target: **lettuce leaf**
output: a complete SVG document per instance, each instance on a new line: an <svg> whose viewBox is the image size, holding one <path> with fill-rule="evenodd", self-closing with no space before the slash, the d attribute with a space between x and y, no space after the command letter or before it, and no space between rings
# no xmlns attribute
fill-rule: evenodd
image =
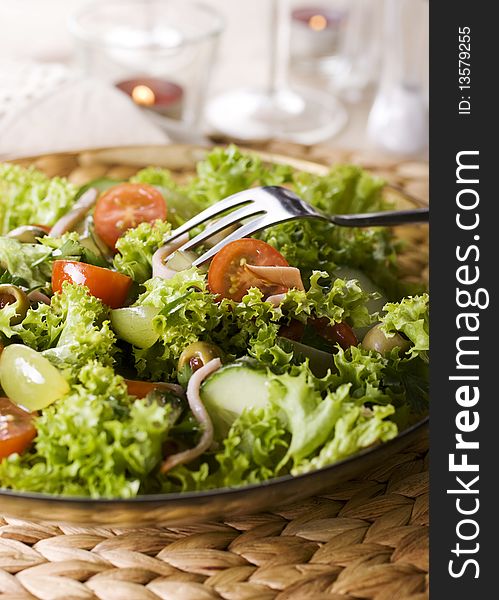
<svg viewBox="0 0 499 600"><path fill-rule="evenodd" d="M39 288L49 291L52 273L52 265L54 261L59 259L76 260L99 266L108 266L105 261L80 243L79 236L76 232L69 232L58 238L47 236L40 239L40 243L23 243L5 236L0 236L0 273L2 269L16 279L18 284L30 289Z"/></svg>
<svg viewBox="0 0 499 600"><path fill-rule="evenodd" d="M369 445L396 437L398 430L397 423L389 418L395 415L395 407L387 401L392 397L382 392L382 370L388 362L380 362L375 355L356 353L352 357L349 351L339 351L344 362L362 362L354 382L348 379L351 374L348 370L319 379L313 375L306 363L290 367L288 372L277 375L267 369L269 401L265 408L247 408L233 423L223 443L223 448L212 456L205 456L205 462L194 468L190 465L174 469L168 477L165 489L173 490L204 489L223 486L236 486L257 482L288 473L298 473L325 466L352 454ZM376 380L369 381L367 372L378 371ZM370 360L377 366L365 367ZM248 368L247 363L241 363L241 368ZM363 394L357 393L362 388Z"/></svg>
<svg viewBox="0 0 499 600"><path fill-rule="evenodd" d="M160 405L130 398L127 394L123 379L115 374L111 368L103 366L96 362L89 362L79 372L78 379L67 396L46 408L36 420L37 435L32 451L22 456L12 455L0 463L0 485L6 488L54 494L129 498L137 495L162 459L162 445L177 414L169 404Z"/></svg>
<svg viewBox="0 0 499 600"><path fill-rule="evenodd" d="M282 473L280 465L288 447L289 438L275 407L270 406L263 409L256 409L244 411L240 417L236 420L223 444L223 450L216 455L216 460L220 466L214 477L217 486L226 487L255 483L269 479Z"/></svg>
<svg viewBox="0 0 499 600"><path fill-rule="evenodd" d="M243 152L233 144L225 148L215 148L207 154L204 160L197 163L197 175L183 189L184 193L197 202L200 207L204 208L230 195L257 185L280 185L290 182L292 177L292 171L291 167L283 165L266 166L257 154Z"/></svg>
<svg viewBox="0 0 499 600"><path fill-rule="evenodd" d="M157 380L175 375L178 358L185 347L198 340L210 340L212 330L217 327L223 318L223 312L215 301L215 297L207 289L206 276L194 267L180 272L169 280L154 278L146 281L144 285L146 290L138 299L136 305L152 306L161 310L153 320L153 326L159 337L158 341L148 350L133 348L136 367L140 375L147 375Z"/></svg>
<svg viewBox="0 0 499 600"><path fill-rule="evenodd" d="M248 354L262 363L278 368L289 366L292 355L278 340L279 327L291 319L297 319L305 322L309 316L327 317L333 322L347 320L357 325L365 325L371 321L364 302L370 297L353 280L345 281L338 278L332 283L326 273L318 272L312 275L308 292L291 290L286 294L281 306L276 307L264 300L261 291L256 288L251 288L239 303L225 299L217 304L215 296L208 291L205 275L195 268L180 272L168 282L156 277L145 282L146 291L138 298L136 305L148 305L157 308L161 311L151 324L160 337L155 345L147 349L134 348L135 363L139 374L156 378L175 376L177 360L185 347L198 340L209 341L219 344L228 355L234 357Z"/></svg>
<svg viewBox="0 0 499 600"><path fill-rule="evenodd" d="M109 263L105 256L98 250L97 246L94 245L92 249L84 245L85 239L82 239L76 231L63 233L60 237L45 236L39 240L40 244L46 248L50 249L50 253L45 260L51 267L53 261L62 259L78 261L102 267L109 267Z"/></svg>
<svg viewBox="0 0 499 600"><path fill-rule="evenodd" d="M291 433L291 442L284 463L291 457L296 463L312 453L326 442L337 420L341 414L341 405L348 396L349 385L344 385L329 393L323 398L314 384L313 377L307 369L301 369L298 375L284 374L276 378L272 378L269 387L269 394L271 402L275 403L284 414L287 428Z"/></svg>
<svg viewBox="0 0 499 600"><path fill-rule="evenodd" d="M0 234L4 234L21 225L36 224L51 226L64 214L68 211L73 203L76 191L76 187L64 178L49 178L41 172L31 167L26 169L14 164L0 164Z"/></svg>
<svg viewBox="0 0 499 600"><path fill-rule="evenodd" d="M4 306L0 309L0 341L3 334L6 338L10 338L17 334L11 325L11 320L17 313L18 300L17 302L11 304L9 303Z"/></svg>
<svg viewBox="0 0 499 600"><path fill-rule="evenodd" d="M290 472L295 475L322 468L357 452L374 444L387 441L395 437L398 432L396 423L386 419L395 413L395 408L391 405L382 406L376 405L371 408L361 407L349 402L341 404L341 415L336 422L330 439L321 450L318 455L295 466Z"/></svg>
<svg viewBox="0 0 499 600"><path fill-rule="evenodd" d="M403 298L399 303L387 303L383 308L386 314L381 317L381 329L389 336L397 332L401 332L410 340L412 345L408 353L413 358L418 356L428 363L429 339L429 297L426 293L419 296Z"/></svg>
<svg viewBox="0 0 499 600"><path fill-rule="evenodd" d="M327 317L332 324L347 320L353 327L362 327L368 325L372 322L366 304L371 295L363 291L356 280L346 280L337 278L332 281L330 275L324 271L313 271L310 277L309 287L307 291L291 290L287 293L282 303L282 312L304 322L309 316L322 317Z"/></svg>
<svg viewBox="0 0 499 600"><path fill-rule="evenodd" d="M334 356L335 371L327 379L328 385L334 388L348 382L350 386L350 397L358 406L367 402L372 403L387 403L391 401L391 396L386 392L384 380L386 368L391 364L389 359L378 353L366 351L360 346L353 346L346 350L339 348Z"/></svg>
<svg viewBox="0 0 499 600"><path fill-rule="evenodd" d="M105 365L113 364L117 349L115 345L116 339L107 319L108 309L100 300L90 294L86 287L64 282L62 292L54 295L50 305L41 304L37 307L29 309L22 323L12 328L26 345L40 351L58 367L77 370L89 362L96 359Z"/></svg>
<svg viewBox="0 0 499 600"><path fill-rule="evenodd" d="M51 255L51 250L40 244L22 243L15 239L12 239L4 236L0 236L0 268L16 278L26 287L31 289L39 287L48 288L51 278L52 270L51 263L47 260Z"/></svg>
<svg viewBox="0 0 499 600"><path fill-rule="evenodd" d="M119 238L116 244L117 253L114 259L114 265L117 270L127 275L139 283L143 283L152 276L152 257L155 251L160 247L171 232L171 224L165 221L157 220L153 223L143 223L133 229L128 230L123 236Z"/></svg>

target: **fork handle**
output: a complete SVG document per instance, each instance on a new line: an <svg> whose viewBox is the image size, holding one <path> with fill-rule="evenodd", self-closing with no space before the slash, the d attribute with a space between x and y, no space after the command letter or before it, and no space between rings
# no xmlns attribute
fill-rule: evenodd
<svg viewBox="0 0 499 600"><path fill-rule="evenodd" d="M359 214L337 215L327 217L327 219L337 225L351 227L389 226L417 223L429 222L429 208L418 208L416 209L378 212Z"/></svg>

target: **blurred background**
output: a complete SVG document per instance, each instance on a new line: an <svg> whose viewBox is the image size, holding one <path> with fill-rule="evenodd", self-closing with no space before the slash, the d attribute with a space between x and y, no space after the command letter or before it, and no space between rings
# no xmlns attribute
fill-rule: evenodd
<svg viewBox="0 0 499 600"><path fill-rule="evenodd" d="M282 139L308 144L323 143L335 147L375 150L396 156L424 158L427 152L428 132L428 2L424 0L201 0L72 0L20 0L0 3L0 158L94 146L175 141L203 142L209 139L261 140Z"/></svg>

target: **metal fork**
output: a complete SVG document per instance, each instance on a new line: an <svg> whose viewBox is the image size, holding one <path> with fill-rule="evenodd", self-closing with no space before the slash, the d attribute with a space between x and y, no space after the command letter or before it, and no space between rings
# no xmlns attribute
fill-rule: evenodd
<svg viewBox="0 0 499 600"><path fill-rule="evenodd" d="M175 230L172 236L165 241L169 244L196 227L229 211L227 215L223 216L207 227L200 233L181 246L178 251L190 250L231 226L238 224L242 221L246 221L199 257L192 264L197 267L209 260L228 243L254 234L268 227L295 219L310 218L323 220L339 226L354 227L387 226L424 222L429 221L429 208L424 208L356 214L326 215L316 210L288 189L277 186L267 186L248 189L228 197L206 209Z"/></svg>

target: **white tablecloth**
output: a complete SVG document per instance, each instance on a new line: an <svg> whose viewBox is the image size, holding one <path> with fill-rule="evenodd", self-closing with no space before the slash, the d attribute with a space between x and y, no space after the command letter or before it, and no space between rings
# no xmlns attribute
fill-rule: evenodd
<svg viewBox="0 0 499 600"><path fill-rule="evenodd" d="M71 70L59 64L40 64L24 61L0 61L0 72L2 76L2 85L0 89L0 158L74 149L103 146L145 144L160 144L169 140L166 134L148 120L141 109L137 108L124 94L101 82L79 77Z"/></svg>

